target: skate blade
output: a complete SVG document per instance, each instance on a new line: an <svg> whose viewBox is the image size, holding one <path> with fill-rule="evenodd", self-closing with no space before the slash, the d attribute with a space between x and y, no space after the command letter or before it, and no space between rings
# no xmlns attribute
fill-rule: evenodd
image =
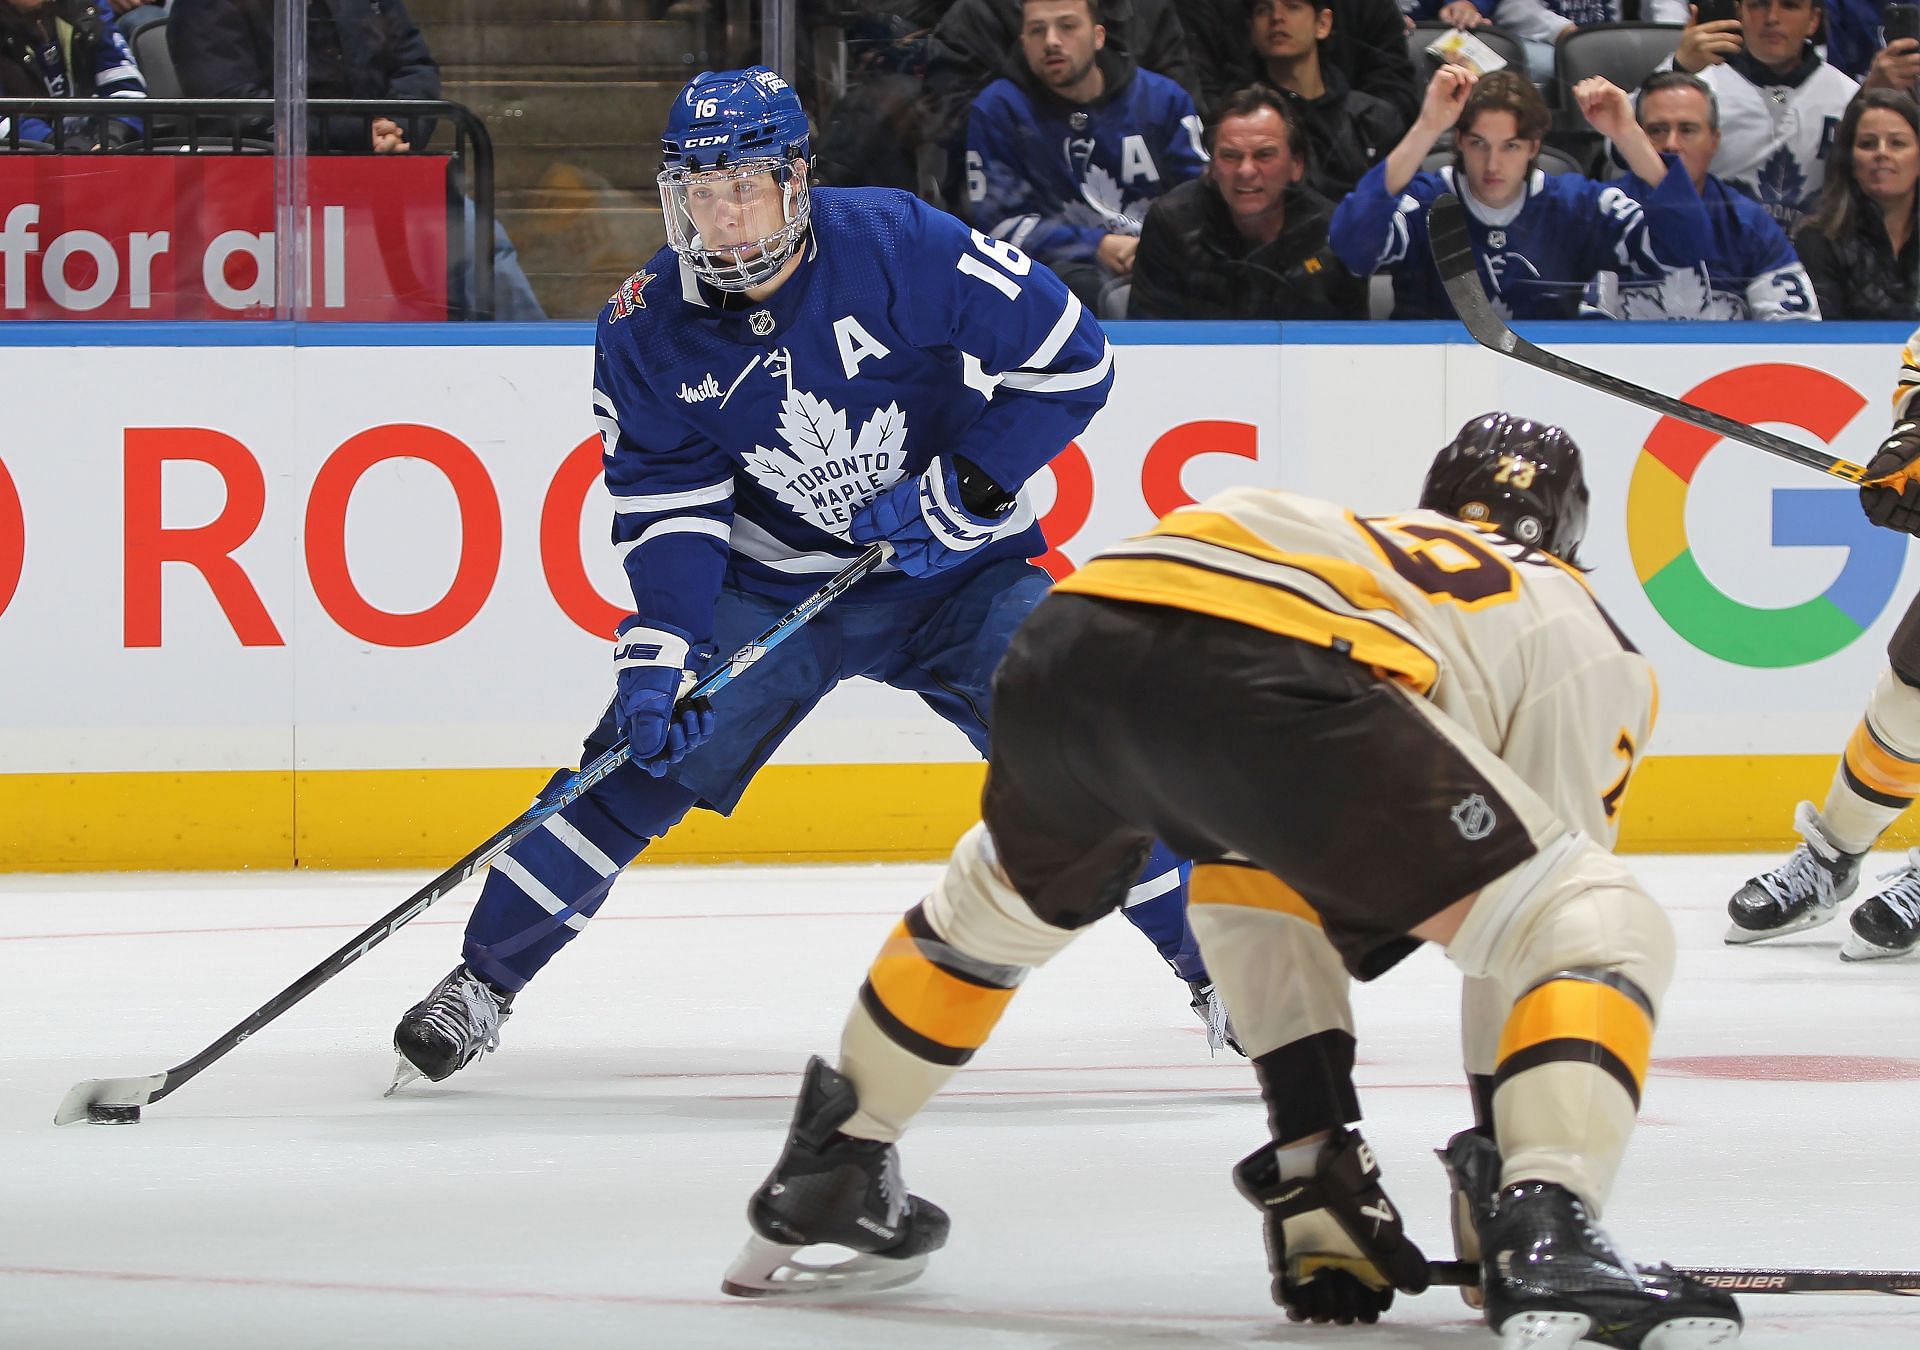
<svg viewBox="0 0 1920 1350"><path fill-rule="evenodd" d="M402 1088L425 1076L402 1056L397 1056L397 1062L392 1082L383 1094L383 1098L389 1098Z"/></svg>
<svg viewBox="0 0 1920 1350"><path fill-rule="evenodd" d="M1740 1323L1724 1318L1696 1317L1675 1319L1660 1324L1651 1330L1641 1342L1641 1350L1707 1350L1711 1347L1734 1344L1739 1338L1741 1329Z"/></svg>
<svg viewBox="0 0 1920 1350"><path fill-rule="evenodd" d="M1836 909L1832 907L1821 909L1817 907L1789 923L1762 930L1745 929L1737 924L1730 924L1723 940L1726 945L1748 945L1758 942L1805 931L1829 923L1836 915Z"/></svg>
<svg viewBox="0 0 1920 1350"><path fill-rule="evenodd" d="M1912 955L1915 948L1887 948L1872 943L1851 931L1843 944L1839 955L1842 960L1852 962L1893 959Z"/></svg>
<svg viewBox="0 0 1920 1350"><path fill-rule="evenodd" d="M1577 1312L1540 1309L1517 1313L1506 1319L1499 1329L1502 1350L1570 1350L1587 1334L1592 1324L1588 1315Z"/></svg>
<svg viewBox="0 0 1920 1350"><path fill-rule="evenodd" d="M752 1234L722 1279L721 1290L727 1295L743 1298L801 1298L876 1292L902 1286L918 1278L928 1262L925 1255L898 1259L855 1253L845 1261L824 1263L808 1262L795 1259L803 1247L775 1242Z"/></svg>

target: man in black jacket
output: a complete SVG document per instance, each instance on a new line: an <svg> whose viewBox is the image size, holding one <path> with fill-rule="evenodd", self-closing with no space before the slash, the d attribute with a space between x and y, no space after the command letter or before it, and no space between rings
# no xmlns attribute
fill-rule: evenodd
<svg viewBox="0 0 1920 1350"><path fill-rule="evenodd" d="M1331 0L1253 0L1250 22L1251 46L1263 63L1263 82L1278 89L1288 101L1307 148L1306 184L1331 201L1347 195L1377 159L1395 146L1410 124L1391 103L1351 87L1338 67L1322 62L1320 52L1336 26Z"/></svg>
<svg viewBox="0 0 1920 1350"><path fill-rule="evenodd" d="M1332 0L1333 29L1320 48L1322 67L1340 71L1349 86L1388 102L1409 126L1417 114L1424 91L1424 77L1417 75L1407 50L1405 26L1396 0ZM1215 109L1229 93L1253 81L1261 71L1250 41L1248 23L1254 0L1183 0L1181 16L1202 96L1198 101L1203 111Z"/></svg>
<svg viewBox="0 0 1920 1350"><path fill-rule="evenodd" d="M1212 159L1207 174L1166 192L1149 210L1134 263L1130 319L1364 319L1367 315L1367 282L1352 275L1334 256L1327 242L1332 205L1303 184L1303 140L1284 97L1272 89L1255 86L1228 96L1207 135Z"/></svg>

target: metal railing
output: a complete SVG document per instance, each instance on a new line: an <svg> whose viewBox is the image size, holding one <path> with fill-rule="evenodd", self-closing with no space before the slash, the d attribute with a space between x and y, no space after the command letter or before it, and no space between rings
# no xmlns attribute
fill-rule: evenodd
<svg viewBox="0 0 1920 1350"><path fill-rule="evenodd" d="M0 148L11 153L230 153L272 155L271 130L274 99L0 98L0 118L7 122ZM454 127L454 147L449 159L449 269L471 267L473 281L465 308L449 308L449 318L484 320L492 318L494 302L494 158L491 137L480 117L462 104L442 100L343 99L307 99L310 154L361 153L325 146L324 126L330 118L359 118L368 130L366 154L370 154L372 122L383 117L403 126L411 143L421 147L431 135L433 123L444 119ZM470 170L474 205L473 258L469 260L463 207L455 205L463 198ZM27 114L49 122L53 139L47 143L22 139L22 121ZM137 132L123 124L130 117L142 123Z"/></svg>

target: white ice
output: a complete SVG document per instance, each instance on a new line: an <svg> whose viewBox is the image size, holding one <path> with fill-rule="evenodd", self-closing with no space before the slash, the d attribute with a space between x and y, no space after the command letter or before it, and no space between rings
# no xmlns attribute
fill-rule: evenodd
<svg viewBox="0 0 1920 1350"><path fill-rule="evenodd" d="M833 1052L843 1015L884 933L934 875L929 867L643 868L621 882L603 915L520 997L499 1053L452 1079L384 1100L393 1020L455 962L473 882L130 1126L50 1125L62 1093L80 1078L154 1073L188 1058L408 893L423 878L401 875L0 877L0 1346L7 1347L818 1347L1477 1347L1494 1341L1450 1290L1402 1300L1375 1329L1295 1328L1270 1304L1257 1217L1230 1188L1228 1168L1264 1138L1264 1117L1245 1061L1211 1057L1181 987L1128 925L1109 919L1028 983L987 1048L923 1117L902 1147L908 1183L954 1214L954 1236L916 1286L830 1306L736 1302L716 1287L744 1235L743 1205L778 1153L804 1056ZM1759 948L1722 947L1725 897L1764 859L1718 856L1631 860L1674 915L1682 950L1638 1130L1607 1220L1630 1254L1682 1265L1920 1267L1920 962L1843 967L1836 956L1841 924ZM1428 951L1359 994L1365 1127L1412 1229L1434 1256L1450 1255L1435 1147L1469 1117L1455 1049L1455 978ZM1892 1297L1752 1297L1746 1345L1871 1349L1920 1346L1920 1302Z"/></svg>

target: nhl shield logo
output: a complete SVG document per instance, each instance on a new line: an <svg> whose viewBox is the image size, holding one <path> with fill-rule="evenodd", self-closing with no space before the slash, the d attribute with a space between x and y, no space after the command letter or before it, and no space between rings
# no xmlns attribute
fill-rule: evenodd
<svg viewBox="0 0 1920 1350"><path fill-rule="evenodd" d="M754 335L763 337L769 335L775 327L775 321L769 310L764 309L753 312L749 317L749 327Z"/></svg>
<svg viewBox="0 0 1920 1350"><path fill-rule="evenodd" d="M1451 818L1463 839L1470 841L1476 841L1486 838L1493 830L1496 820L1493 810L1482 795L1474 792L1450 809Z"/></svg>
<svg viewBox="0 0 1920 1350"><path fill-rule="evenodd" d="M611 302L612 307L611 320L617 321L628 316L637 310L645 309L644 288L655 278L655 274L642 270L624 281L613 296Z"/></svg>

